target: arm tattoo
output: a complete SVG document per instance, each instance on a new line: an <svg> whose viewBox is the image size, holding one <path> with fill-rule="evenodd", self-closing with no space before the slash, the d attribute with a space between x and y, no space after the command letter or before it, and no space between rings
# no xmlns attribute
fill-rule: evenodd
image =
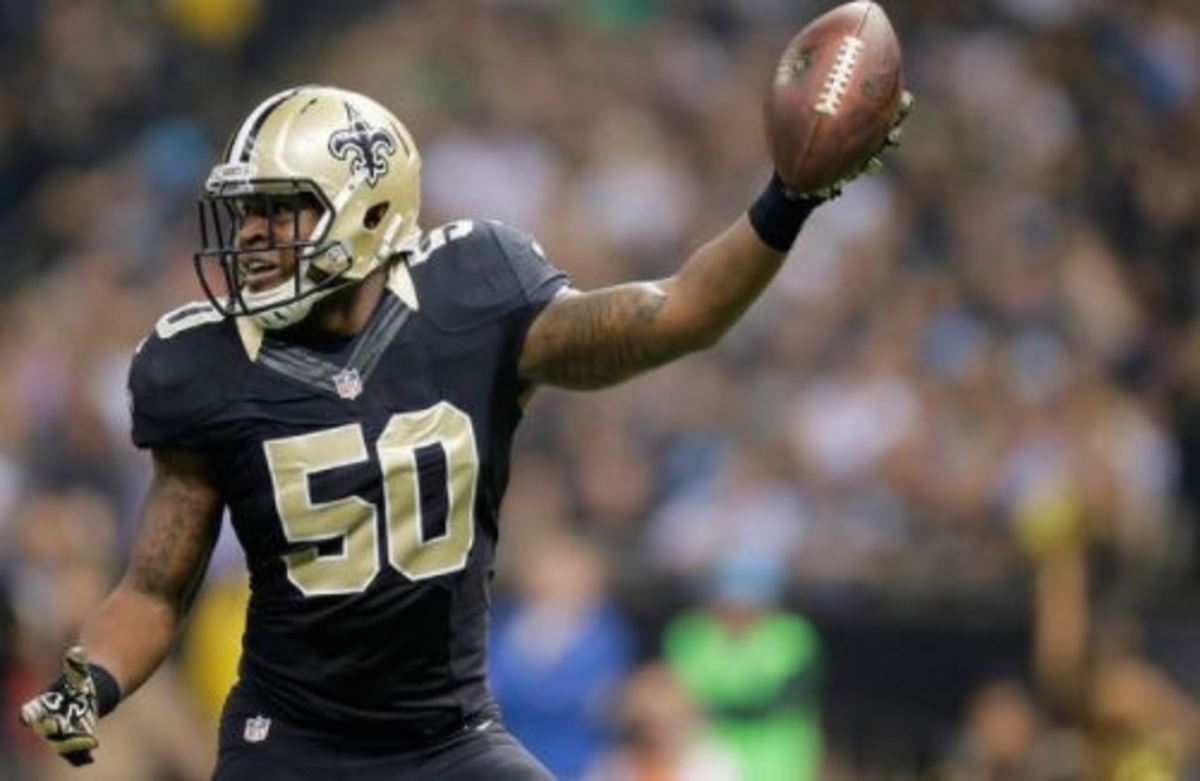
<svg viewBox="0 0 1200 781"><path fill-rule="evenodd" d="M164 470L162 460L156 457L156 474L144 507L141 527L134 549L129 569L129 581L139 591L159 598L179 608L186 608L202 578L219 530L221 505L211 487L192 475L175 474L170 467Z"/></svg>
<svg viewBox="0 0 1200 781"><path fill-rule="evenodd" d="M668 295L659 284L635 283L561 298L552 303L539 317L530 338L538 340L532 363L525 367L526 376L533 380L574 389L598 388L618 382L640 372L663 364L688 351L688 346L680 339L674 339L661 332L661 318Z"/></svg>
<svg viewBox="0 0 1200 781"><path fill-rule="evenodd" d="M744 216L718 236L692 253L676 274L661 282L636 283L557 298L535 318L522 349L520 369L522 379L576 389L598 388L616 383L693 351L713 346L762 292L780 268L785 255L764 244Z"/></svg>

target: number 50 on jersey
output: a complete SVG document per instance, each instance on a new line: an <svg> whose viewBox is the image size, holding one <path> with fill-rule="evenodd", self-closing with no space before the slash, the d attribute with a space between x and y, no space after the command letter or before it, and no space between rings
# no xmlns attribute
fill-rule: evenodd
<svg viewBox="0 0 1200 781"><path fill-rule="evenodd" d="M263 443L276 506L288 543L312 543L311 547L284 555L288 578L305 596L343 595L364 591L380 571L379 545L385 545L388 564L414 582L463 569L474 541L474 504L480 462L470 416L445 400L427 409L393 415L374 444L382 474L386 539L380 540L376 506L356 495L321 503L313 502L308 479L315 473L370 460L362 425L355 423ZM424 539L417 458L419 448L438 446L445 455L448 507L444 534L432 539ZM340 539L341 552L320 555L316 543Z"/></svg>

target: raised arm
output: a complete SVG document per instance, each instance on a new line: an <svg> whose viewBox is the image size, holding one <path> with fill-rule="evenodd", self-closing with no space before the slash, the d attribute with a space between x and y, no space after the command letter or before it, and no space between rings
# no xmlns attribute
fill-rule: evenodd
<svg viewBox="0 0 1200 781"><path fill-rule="evenodd" d="M664 280L625 284L583 293L571 290L560 295L537 316L528 332L521 357L520 372L526 381L576 389L592 389L611 385L694 351L714 345L759 295L780 268L786 253L767 245L744 216L717 237L695 251L674 276Z"/></svg>
<svg viewBox="0 0 1200 781"><path fill-rule="evenodd" d="M128 567L120 583L89 619L80 637L80 644L87 650L92 661L110 671L126 696L143 683L167 655L180 623L204 575L218 533L223 505L202 456L185 451L154 451L154 477L143 506L139 530Z"/></svg>
<svg viewBox="0 0 1200 781"><path fill-rule="evenodd" d="M807 195L790 191L777 174L744 216L693 253L674 276L664 280L625 284L584 293L568 289L546 306L532 322L520 356L519 371L524 381L575 389L593 389L611 385L716 343L754 301L774 277L812 210L830 197L837 197L847 182L882 168L881 155L899 143L901 127L914 105L912 94L904 92L883 146L859 166L848 171L837 183Z"/></svg>

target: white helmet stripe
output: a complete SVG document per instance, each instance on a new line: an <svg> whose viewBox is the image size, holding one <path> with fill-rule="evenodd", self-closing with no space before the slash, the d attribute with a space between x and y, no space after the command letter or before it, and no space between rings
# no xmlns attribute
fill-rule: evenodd
<svg viewBox="0 0 1200 781"><path fill-rule="evenodd" d="M260 103L242 124L238 131L225 162L247 162L257 133L271 111L285 100L298 92L299 88L291 88L275 94Z"/></svg>

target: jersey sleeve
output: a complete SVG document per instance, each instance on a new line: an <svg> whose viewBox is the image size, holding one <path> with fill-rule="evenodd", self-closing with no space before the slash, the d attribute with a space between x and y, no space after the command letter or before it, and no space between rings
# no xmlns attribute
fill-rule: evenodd
<svg viewBox="0 0 1200 781"><path fill-rule="evenodd" d="M518 327L523 333L536 315L565 287L569 286L569 279L566 274L551 264L539 244L529 235L501 223L489 223L494 240L504 256L522 294L522 299L515 312Z"/></svg>
<svg viewBox="0 0 1200 781"><path fill-rule="evenodd" d="M138 448L169 448L202 450L213 444L214 431L211 422L224 406L228 396L228 360L223 360L215 346L217 324L208 324L166 337L162 337L161 326L141 343L132 360L128 380L128 395L132 424L131 438Z"/></svg>
<svg viewBox="0 0 1200 781"><path fill-rule="evenodd" d="M497 222L479 221L460 221L429 232L439 246L416 264L413 272L423 313L446 332L460 332L491 324L503 324L519 337L536 315L569 281L566 275L551 264L535 241L525 233Z"/></svg>

